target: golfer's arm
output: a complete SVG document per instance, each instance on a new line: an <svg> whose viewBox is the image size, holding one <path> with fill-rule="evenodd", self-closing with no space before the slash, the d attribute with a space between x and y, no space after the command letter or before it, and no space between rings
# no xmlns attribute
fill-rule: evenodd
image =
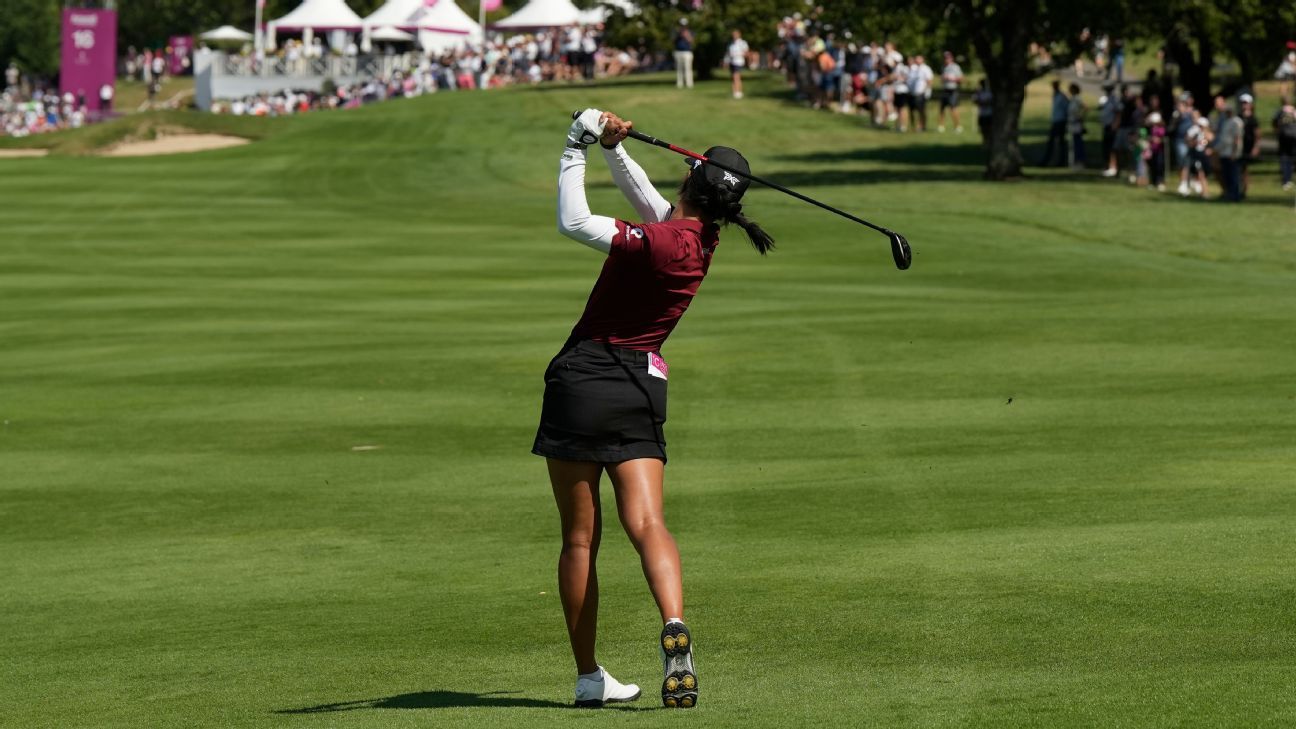
<svg viewBox="0 0 1296 729"><path fill-rule="evenodd" d="M586 150L567 148L560 159L557 220L559 233L604 253L608 253L617 230L614 218L593 215L590 211L585 192Z"/></svg>
<svg viewBox="0 0 1296 729"><path fill-rule="evenodd" d="M671 212L672 206L652 185L645 172L630 156L623 145L619 144L612 149L602 148L604 156L610 169L614 182L635 210L641 220L648 222L661 222L667 219Z"/></svg>

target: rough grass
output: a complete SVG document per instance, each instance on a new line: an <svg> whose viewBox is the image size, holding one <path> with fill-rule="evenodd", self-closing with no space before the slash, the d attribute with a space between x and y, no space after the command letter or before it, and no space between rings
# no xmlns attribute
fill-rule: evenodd
<svg viewBox="0 0 1296 729"><path fill-rule="evenodd" d="M2 160L0 253L0 583L6 723L15 726L667 726L1287 726L1293 715L1296 397L1292 379L1293 213L1265 167L1251 205L1186 203L1086 177L1050 174L1010 185L979 182L975 143L967 137L902 137L784 105L771 81L740 103L711 83L686 96L655 79L620 86L448 95L221 130L266 138L246 147L175 157ZM653 710L655 614L632 551L610 522L602 554L601 662L649 693L633 710L598 713L567 710L573 678L553 578L556 525L541 462L529 454L545 365L578 314L600 261L553 231L554 170L571 108L612 107L656 135L695 148L723 142L745 150L757 171L906 233L916 249L913 270L894 271L883 238L769 191L754 191L748 210L779 239L779 251L764 261L728 232L706 285L664 353L673 365L667 515L684 552L688 613L697 637L704 699L690 715ZM594 210L629 215L596 160L590 172ZM664 187L684 171L674 155L633 149ZM231 122L183 115L183 126Z"/></svg>

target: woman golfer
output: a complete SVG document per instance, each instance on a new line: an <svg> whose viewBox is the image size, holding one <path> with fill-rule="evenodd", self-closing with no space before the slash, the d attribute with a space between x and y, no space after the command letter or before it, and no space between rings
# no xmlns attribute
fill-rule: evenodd
<svg viewBox="0 0 1296 729"><path fill-rule="evenodd" d="M662 700L666 707L690 708L697 703L698 681L692 658L692 637L684 623L680 557L663 515L664 434L668 368L659 350L689 305L707 271L718 242L719 225L733 223L743 228L762 255L773 246L773 239L743 215L740 202L750 180L693 159L674 206L659 194L621 145L632 125L612 114L589 109L580 114L570 128L559 171L558 222L560 233L608 255L582 315L568 340L546 369L543 410L532 453L545 457L561 523L563 544L558 566L559 588L578 675L575 693L577 707L639 699L639 687L619 683L597 663L595 653L598 600L596 561L601 532L599 483L604 470L612 481L619 518L637 552L663 622L659 645L663 658ZM615 182L644 222L634 223L590 214L585 193L586 147L598 143ZM713 146L704 156L744 173L750 168L738 151Z"/></svg>

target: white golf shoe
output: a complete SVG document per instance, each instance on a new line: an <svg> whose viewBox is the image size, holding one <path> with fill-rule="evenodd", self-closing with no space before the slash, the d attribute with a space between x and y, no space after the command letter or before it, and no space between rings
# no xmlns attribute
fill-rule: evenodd
<svg viewBox="0 0 1296 729"><path fill-rule="evenodd" d="M692 708L698 702L698 681L692 657L693 645L691 635L684 623L679 621L670 621L662 630L659 648L663 661L663 671L662 700L665 708Z"/></svg>
<svg viewBox="0 0 1296 729"><path fill-rule="evenodd" d="M583 675L578 678L575 693L575 707L596 708L601 707L608 703L622 703L636 701L641 695L641 689L635 684L623 685L612 676L600 665L594 677Z"/></svg>

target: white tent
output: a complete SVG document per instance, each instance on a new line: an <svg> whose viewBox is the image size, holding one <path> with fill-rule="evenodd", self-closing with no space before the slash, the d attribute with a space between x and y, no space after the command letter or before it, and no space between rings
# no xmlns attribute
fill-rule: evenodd
<svg viewBox="0 0 1296 729"><path fill-rule="evenodd" d="M388 0L382 6L363 19L363 23L366 28L377 28L383 26L390 26L404 30L412 29L415 25L415 17L424 6L424 0Z"/></svg>
<svg viewBox="0 0 1296 729"><path fill-rule="evenodd" d="M516 30L553 27L585 22L581 13L570 0L530 0L528 4L506 18L494 24L493 28Z"/></svg>
<svg viewBox="0 0 1296 729"><path fill-rule="evenodd" d="M587 10L579 11L580 15L579 22L583 25L593 25L605 22L615 10L619 10L628 17L633 17L639 13L638 7L630 0L600 0L600 3Z"/></svg>
<svg viewBox="0 0 1296 729"><path fill-rule="evenodd" d="M442 52L472 43L480 43L483 36L481 26L463 11L454 0L438 0L435 5L425 10L415 19L420 43L427 51Z"/></svg>
<svg viewBox="0 0 1296 729"><path fill-rule="evenodd" d="M370 35L370 38L375 41L402 42L408 42L414 40L414 36L411 34L391 26L384 26L373 31Z"/></svg>
<svg viewBox="0 0 1296 729"><path fill-rule="evenodd" d="M201 40L214 41L225 41L238 42L249 41L253 39L253 34L241 30L229 25L224 25L220 27L203 33L199 36Z"/></svg>
<svg viewBox="0 0 1296 729"><path fill-rule="evenodd" d="M481 26L459 7L455 0L438 0L435 5L424 10L416 19L415 24L420 30L424 30L481 36Z"/></svg>
<svg viewBox="0 0 1296 729"><path fill-rule="evenodd" d="M324 30L359 30L363 24L362 19L342 0L305 0L289 14L268 23L272 34L277 31Z"/></svg>

